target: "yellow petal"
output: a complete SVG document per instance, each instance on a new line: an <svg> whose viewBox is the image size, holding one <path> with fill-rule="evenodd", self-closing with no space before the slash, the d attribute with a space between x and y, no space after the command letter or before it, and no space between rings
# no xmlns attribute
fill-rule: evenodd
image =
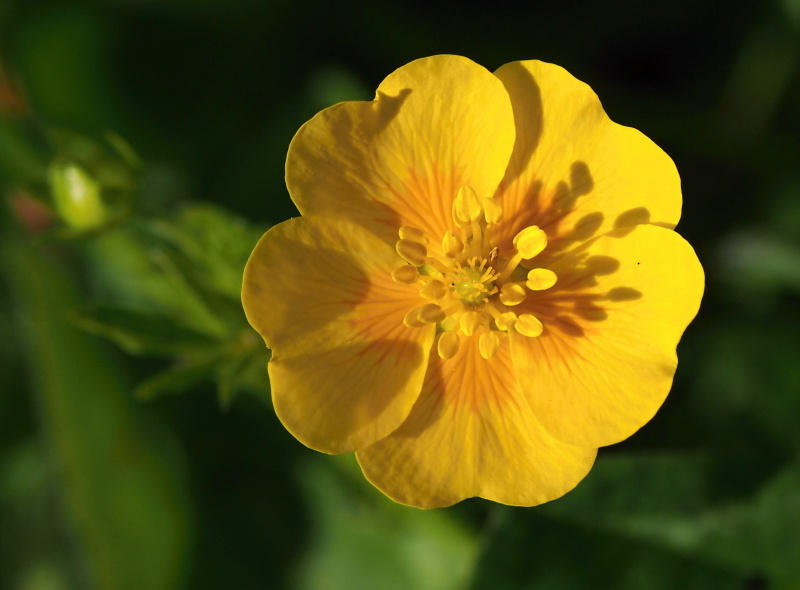
<svg viewBox="0 0 800 590"><path fill-rule="evenodd" d="M537 417L552 434L564 442L584 446L604 446L624 440L651 419L666 397L677 365L676 346L685 328L697 312L704 286L703 271L691 246L672 230L643 224L633 229L616 230L591 242L551 266L560 280L552 289L531 294L516 310L530 312L542 321L545 331L535 339L510 331L513 358L520 382Z"/></svg>
<svg viewBox="0 0 800 590"><path fill-rule="evenodd" d="M343 218L365 226L393 245L399 226L413 226L431 236L442 236L452 225L452 206L457 190L468 185L482 198L492 196L504 173L514 144L514 121L509 97L500 80L484 68L463 57L441 55L414 61L392 73L379 86L375 100L370 102L345 102L323 110L300 129L290 145L286 168L287 186L301 213Z"/></svg>
<svg viewBox="0 0 800 590"><path fill-rule="evenodd" d="M350 452L386 436L404 421L419 393L435 329L433 325L407 329L402 322L408 310L424 303L413 286L394 283L391 273L401 261L391 247L358 226L340 220L306 217L289 220L270 229L257 244L245 268L242 298L247 318L273 351L269 369L274 407L281 421L292 434L309 447L328 453Z"/></svg>
<svg viewBox="0 0 800 590"><path fill-rule="evenodd" d="M535 224L547 232L549 241L546 253L553 255L576 247L586 240L616 228L652 223L672 228L679 220L681 204L680 180L672 159L638 130L616 124L609 119L592 89L558 66L537 61L507 63L496 72L511 96L517 127L516 144L507 173L496 196L504 207L503 221L495 230L501 245L501 255L509 252L511 239L522 229Z"/></svg>
<svg viewBox="0 0 800 590"><path fill-rule="evenodd" d="M539 504L559 497L574 487L592 467L596 450L565 445L553 437L540 425L514 377L507 337L501 336L499 348L489 361L480 355L477 335L462 338L461 346L454 357L448 360L432 355L421 395L408 418L399 429L386 438L358 452L357 456L366 477L387 495L400 503L425 508L448 506L469 497L478 496L506 504L528 506Z"/></svg>

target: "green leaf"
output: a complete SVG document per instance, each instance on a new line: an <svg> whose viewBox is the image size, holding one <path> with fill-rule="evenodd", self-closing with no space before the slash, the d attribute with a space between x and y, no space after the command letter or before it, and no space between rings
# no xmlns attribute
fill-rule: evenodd
<svg viewBox="0 0 800 590"><path fill-rule="evenodd" d="M0 182L7 184L6 188L11 188L10 184L22 182L41 187L45 187L47 170L46 161L47 155L27 137L22 128L12 120L6 117L0 117Z"/></svg>
<svg viewBox="0 0 800 590"><path fill-rule="evenodd" d="M720 250L720 274L731 294L742 302L748 308L769 310L774 307L779 295L784 292L800 293L800 249L792 240L768 230L732 233L724 238Z"/></svg>
<svg viewBox="0 0 800 590"><path fill-rule="evenodd" d="M499 508L499 521L477 568L473 588L484 588L492 581L492 588L535 588L544 590L592 587L629 589L718 588L741 589L747 581L762 579L778 588L791 588L800 584L796 561L800 551L800 465L792 463L766 482L751 496L737 502L715 502L711 484L713 462L709 455L683 453L602 455L594 469L578 487L563 498L531 510ZM514 557L521 546L538 558L520 565Z"/></svg>
<svg viewBox="0 0 800 590"><path fill-rule="evenodd" d="M795 463L788 465L778 475L767 481L751 496L737 502L715 502L710 493L713 463L709 456L673 453L656 454L641 453L601 457L595 468L578 488L562 499L542 507L541 512L550 518L630 540L642 542L742 577L765 575L774 583L786 585L800 584L800 573L796 568L796 558L800 553L800 540L795 533L800 527L800 471Z"/></svg>
<svg viewBox="0 0 800 590"><path fill-rule="evenodd" d="M110 339L131 354L153 353L158 354L177 354L206 349L219 345L219 341L180 324L173 317L120 306L106 305L97 305L82 313L72 315L74 320L81 328L95 334Z"/></svg>
<svg viewBox="0 0 800 590"><path fill-rule="evenodd" d="M218 309L213 309L194 285L190 283L167 252L144 239L142 235L133 228L125 227L101 234L91 241L87 250L92 266L93 276L101 298L105 301L113 301L116 305L141 309L175 317L181 324L212 337L225 338L230 334L231 326L223 320Z"/></svg>
<svg viewBox="0 0 800 590"><path fill-rule="evenodd" d="M703 506L705 501L705 458L697 455L650 455L625 457L601 455L595 468L578 487L563 498L526 512L520 509L499 509L501 522L493 536L494 541L481 560L473 587L478 588L494 574L505 569L506 584L496 588L513 588L534 587L538 589L601 588L664 590L675 589L741 589L744 577L714 565L699 563L689 554L684 554L662 538L649 533L660 525L673 523ZM507 557L524 545L537 560L506 568Z"/></svg>
<svg viewBox="0 0 800 590"><path fill-rule="evenodd" d="M254 247L264 230L254 228L241 219L219 208L209 205L195 205L184 208L175 221L155 220L149 223L148 228L152 235L171 245L180 256L175 258L182 271L210 290L238 302L240 297L244 267Z"/></svg>
<svg viewBox="0 0 800 590"><path fill-rule="evenodd" d="M270 404L269 378L267 372L267 366L271 352L259 343L242 353L232 357L221 363L217 368L218 396L221 407L228 409L236 395L246 391L254 394L266 403Z"/></svg>
<svg viewBox="0 0 800 590"><path fill-rule="evenodd" d="M780 325L769 325L760 320L748 321L742 317L734 325L716 325L699 335L705 356L692 390L692 399L698 416L715 416L707 428L720 439L720 444L728 448L745 444L752 447L756 437L766 439L780 452L800 453L800 437L797 432L800 421L800 396L797 391L800 380L800 343L796 337L800 327L800 317L795 313L782 313ZM742 435L744 428L752 432L745 440ZM740 471L742 459L741 455L738 459ZM763 463L764 456L755 459Z"/></svg>
<svg viewBox="0 0 800 590"><path fill-rule="evenodd" d="M470 588L476 590L487 588L494 590L572 590L576 589L653 590L741 590L745 585L745 578L645 542L606 531L591 528L591 517L582 514L567 522L548 518L539 508L523 509L495 506L489 529L491 533L485 540L485 548L478 562Z"/></svg>
<svg viewBox="0 0 800 590"><path fill-rule="evenodd" d="M41 426L58 466L70 528L78 540L95 586L107 590L169 590L180 588L189 547L189 498L182 479L180 454L156 421L132 402L129 392L107 351L92 337L72 326L64 312L77 304L70 281L53 262L18 236L16 241L4 240L0 246L2 267L16 296L27 354L39 399Z"/></svg>
<svg viewBox="0 0 800 590"><path fill-rule="evenodd" d="M180 363L145 380L137 385L134 396L141 401L150 401L160 396L186 392L199 382L213 374L215 366L218 362L216 358L196 360L185 363Z"/></svg>
<svg viewBox="0 0 800 590"><path fill-rule="evenodd" d="M477 536L445 511L424 511L395 504L365 483L352 455L335 459L327 457L307 463L300 475L311 507L315 528L311 546L298 567L296 589L301 590L375 590L452 590L463 588L472 566L477 546ZM348 471L356 471L354 479L348 476Z"/></svg>

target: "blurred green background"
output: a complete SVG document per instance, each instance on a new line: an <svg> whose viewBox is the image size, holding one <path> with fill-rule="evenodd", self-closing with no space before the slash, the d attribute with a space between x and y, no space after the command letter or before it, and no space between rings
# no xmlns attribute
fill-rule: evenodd
<svg viewBox="0 0 800 590"><path fill-rule="evenodd" d="M18 590L320 589L329 590L572 589L576 588L800 590L800 1L637 0L435 4L426 1L344 2L269 0L0 0L0 588ZM268 354L244 320L238 298L243 262L264 229L296 213L282 183L286 146L299 126L319 110L343 99L370 99L382 77L415 58L438 53L463 54L493 70L508 61L535 58L558 63L594 88L613 120L642 130L674 157L683 180L684 212L678 231L694 245L708 275L702 311L683 339L674 389L656 418L628 441L601 451L596 467L579 487L561 500L533 509L510 508L476 500L430 513L395 505L366 484L351 457L326 457L307 450L282 429L271 410L265 369Z"/></svg>

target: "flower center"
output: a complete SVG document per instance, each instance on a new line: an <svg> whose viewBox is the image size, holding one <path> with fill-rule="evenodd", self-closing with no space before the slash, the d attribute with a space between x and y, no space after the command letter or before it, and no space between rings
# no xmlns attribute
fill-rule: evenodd
<svg viewBox="0 0 800 590"><path fill-rule="evenodd" d="M497 288L493 285L497 275L492 267L486 268L487 260L474 257L467 262L467 267L462 267L459 263L453 272L449 273L448 277L453 293L454 298L459 299L469 306L476 306L486 303L491 295L496 294Z"/></svg>
<svg viewBox="0 0 800 590"><path fill-rule="evenodd" d="M512 329L525 336L537 338L545 329L539 319L529 313L516 314L511 308L523 303L528 292L549 289L558 279L552 270L537 267L527 272L527 280L519 280L523 275L516 271L521 261L536 257L547 245L546 233L536 226L530 226L519 232L513 240L514 252L510 258L498 258L498 249L493 240L493 230L502 218L502 207L496 200L488 198L480 199L470 187L461 187L454 201L452 214L455 227L443 236L439 253L429 251L427 235L419 229L406 226L400 228L396 250L408 263L391 272L394 282L411 285L420 284L420 296L432 302L411 309L402 321L410 329L436 323L438 333L437 352L443 359L450 359L458 352L462 338L478 335L478 349L486 360L497 354L501 339Z"/></svg>

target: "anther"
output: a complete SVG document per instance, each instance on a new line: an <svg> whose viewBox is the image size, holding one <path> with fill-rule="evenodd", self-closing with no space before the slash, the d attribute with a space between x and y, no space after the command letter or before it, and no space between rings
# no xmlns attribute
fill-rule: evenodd
<svg viewBox="0 0 800 590"><path fill-rule="evenodd" d="M458 351L460 344L460 339L457 333L453 332L445 332L440 335L437 345L437 352L442 359L449 359L454 357Z"/></svg>
<svg viewBox="0 0 800 590"><path fill-rule="evenodd" d="M495 198L484 198L483 200L484 216L487 224L494 224L499 223L502 217L502 206Z"/></svg>
<svg viewBox="0 0 800 590"><path fill-rule="evenodd" d="M496 354L499 347L499 338L496 333L492 331L481 333L478 344L480 353L483 358L489 360Z"/></svg>
<svg viewBox="0 0 800 590"><path fill-rule="evenodd" d="M507 306L513 306L518 305L524 301L526 297L525 289L520 285L516 283L507 283L501 287L499 298L502 303Z"/></svg>
<svg viewBox="0 0 800 590"><path fill-rule="evenodd" d="M421 243L405 239L399 239L396 244L396 250L398 254L410 264L417 267L421 266L425 263L427 255L427 248Z"/></svg>
<svg viewBox="0 0 800 590"><path fill-rule="evenodd" d="M442 241L442 250L447 257L454 258L463 251L464 247L463 242L459 236L448 230L445 234Z"/></svg>
<svg viewBox="0 0 800 590"><path fill-rule="evenodd" d="M452 213L455 224L459 227L469 226L473 220L478 220L483 213L480 201L472 188L468 186L464 186L459 189L456 197L453 202Z"/></svg>
<svg viewBox="0 0 800 590"><path fill-rule="evenodd" d="M504 280L511 276L512 273L523 259L533 258L541 252L547 245L547 238L545 232L536 226L529 226L518 233L513 240L513 244L517 251L511 259L509 259L504 270L500 273L499 280Z"/></svg>
<svg viewBox="0 0 800 590"><path fill-rule="evenodd" d="M516 330L522 335L530 337L537 337L541 335L543 331L543 325L536 317L530 314L521 314L519 317L515 325Z"/></svg>
<svg viewBox="0 0 800 590"><path fill-rule="evenodd" d="M514 238L513 243L518 252L523 259L529 259L534 257L543 251L547 244L547 237L544 231L537 226L530 226L520 231Z"/></svg>
<svg viewBox="0 0 800 590"><path fill-rule="evenodd" d="M431 280L420 290L420 294L423 298L430 299L435 299L437 300L443 298L447 292L444 284L438 280Z"/></svg>
<svg viewBox="0 0 800 590"><path fill-rule="evenodd" d="M411 284L417 281L420 275L416 267L411 265L404 265L394 269L391 274L393 281L400 284Z"/></svg>
<svg viewBox="0 0 800 590"><path fill-rule="evenodd" d="M421 243L422 244L428 244L428 238L424 231L414 227L408 226L402 226L399 230L399 237L403 239Z"/></svg>
<svg viewBox="0 0 800 590"><path fill-rule="evenodd" d="M430 304L426 304L418 308L417 316L420 321L427 323L435 323L445 319L446 315L440 306L432 303Z"/></svg>
<svg viewBox="0 0 800 590"><path fill-rule="evenodd" d="M508 331L511 327L515 325L517 321L517 315L513 312L506 312L499 315L499 317L495 318L495 323L498 329L502 331Z"/></svg>
<svg viewBox="0 0 800 590"><path fill-rule="evenodd" d="M405 316L403 320L403 324L407 327L412 328L416 328L424 326L426 324L419 317L419 312L421 308L417 307L410 309Z"/></svg>
<svg viewBox="0 0 800 590"><path fill-rule="evenodd" d="M484 320L483 314L475 311L467 311L462 314L459 321L461 329L465 335L470 336L483 324Z"/></svg>
<svg viewBox="0 0 800 590"><path fill-rule="evenodd" d="M526 285L530 290L537 291L549 289L557 282L557 274L551 270L543 268L536 268L528 272Z"/></svg>

